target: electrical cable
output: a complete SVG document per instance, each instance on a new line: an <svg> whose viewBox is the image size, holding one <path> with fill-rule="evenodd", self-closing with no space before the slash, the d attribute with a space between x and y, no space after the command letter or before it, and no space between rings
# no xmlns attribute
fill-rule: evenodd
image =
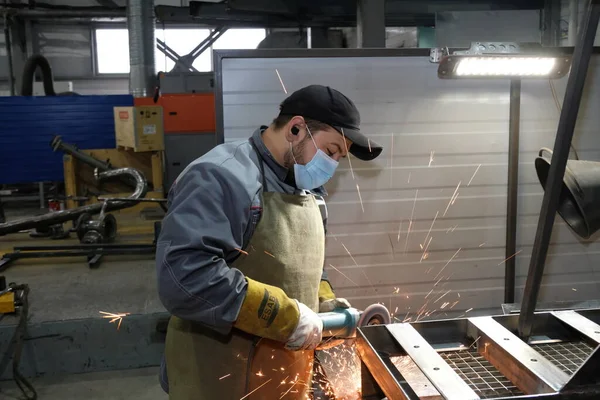
<svg viewBox="0 0 600 400"><path fill-rule="evenodd" d="M19 366L25 338L29 307L28 299L29 291L29 286L25 284L21 285L14 285L12 290L16 292L21 291L22 293L20 299L22 304L20 312L20 318L10 343L9 348L14 344L14 351L12 361L12 367L13 379L27 400L37 400L37 392L31 384L19 371Z"/></svg>
<svg viewBox="0 0 600 400"><path fill-rule="evenodd" d="M554 84L552 80L553 79L549 79L549 83L553 98L559 114L562 112L562 107L558 98ZM571 143L570 147L574 154L576 160L580 160L577 152L573 145Z"/></svg>

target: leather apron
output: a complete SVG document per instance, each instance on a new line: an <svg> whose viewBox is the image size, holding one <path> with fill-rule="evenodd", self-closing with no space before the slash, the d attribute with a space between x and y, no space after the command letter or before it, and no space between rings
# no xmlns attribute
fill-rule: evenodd
<svg viewBox="0 0 600 400"><path fill-rule="evenodd" d="M168 327L165 352L169 385L170 400L206 400L307 399L310 393L313 365L314 351L287 351L282 343L254 336L233 328L229 335L221 335L203 325L172 316ZM245 276L263 283L282 288L288 296L305 304L314 311L318 313L318 290L324 262L325 238L322 216L313 195L296 195L267 191L263 160L253 144L258 157L263 182L262 205L262 216L245 250L249 255L241 254L230 266L243 272Z"/></svg>

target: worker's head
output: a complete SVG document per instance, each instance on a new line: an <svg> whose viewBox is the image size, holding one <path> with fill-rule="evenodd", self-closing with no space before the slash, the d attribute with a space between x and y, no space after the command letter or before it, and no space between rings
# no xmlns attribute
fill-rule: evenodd
<svg viewBox="0 0 600 400"><path fill-rule="evenodd" d="M285 167L289 168L293 167L297 185L305 189L312 189L322 185L330 179L337 166L338 161L349 153L362 160L372 160L381 153L382 147L369 139L360 132L360 115L354 103L340 92L325 86L311 85L295 92L283 101L280 106L280 114L273 122L274 129L282 133L289 144L289 148L284 158Z"/></svg>

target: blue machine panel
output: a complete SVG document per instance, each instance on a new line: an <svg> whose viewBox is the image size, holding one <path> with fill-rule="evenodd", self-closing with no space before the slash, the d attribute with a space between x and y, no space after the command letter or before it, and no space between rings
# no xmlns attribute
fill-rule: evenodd
<svg viewBox="0 0 600 400"><path fill-rule="evenodd" d="M63 181L62 153L53 151L49 145L54 135L60 135L65 142L74 144L82 149L116 148L113 115L113 106L133 106L133 97L129 95L111 95L109 96L55 96L33 97L0 97L0 184L27 183L45 181Z"/></svg>

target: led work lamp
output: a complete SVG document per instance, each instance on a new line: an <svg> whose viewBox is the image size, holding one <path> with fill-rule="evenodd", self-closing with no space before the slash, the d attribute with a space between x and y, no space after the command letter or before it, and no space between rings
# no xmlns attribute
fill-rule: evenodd
<svg viewBox="0 0 600 400"><path fill-rule="evenodd" d="M456 52L441 58L438 69L438 77L444 79L477 78L545 78L556 79L564 77L569 71L571 66L571 56L544 54L542 47L538 48L533 51L528 51L515 45L505 46L484 45L480 43L474 43L469 51ZM498 50L500 48L507 50Z"/></svg>

